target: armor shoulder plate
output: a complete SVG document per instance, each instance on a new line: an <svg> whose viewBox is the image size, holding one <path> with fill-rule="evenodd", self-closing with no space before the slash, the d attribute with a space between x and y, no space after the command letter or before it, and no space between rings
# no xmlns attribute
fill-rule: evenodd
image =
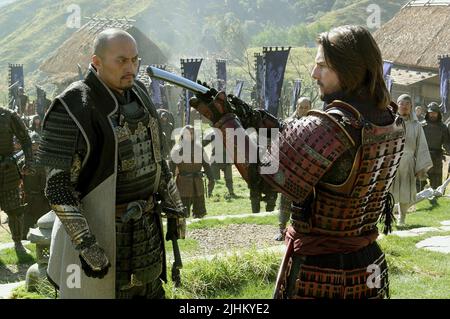
<svg viewBox="0 0 450 319"><path fill-rule="evenodd" d="M73 157L76 151L78 132L78 128L75 123L69 115L62 104L56 103L46 116L42 132L42 138L38 153L38 162L40 166L62 169L63 170L70 170Z"/></svg>
<svg viewBox="0 0 450 319"><path fill-rule="evenodd" d="M260 170L262 177L277 190L283 193L291 200L297 203L302 203L311 193L316 185L333 164L345 151L354 146L354 142L351 137L333 116L321 111L310 111L307 116L286 124L280 133L278 141L275 140L261 162L262 167L272 166L278 163L278 171L272 174L263 174L261 167Z"/></svg>
<svg viewBox="0 0 450 319"><path fill-rule="evenodd" d="M364 123L362 116L354 107L349 104L342 101L336 100L327 106L325 112L330 115L336 118L340 124L344 126L349 125L356 129L360 129L363 127Z"/></svg>

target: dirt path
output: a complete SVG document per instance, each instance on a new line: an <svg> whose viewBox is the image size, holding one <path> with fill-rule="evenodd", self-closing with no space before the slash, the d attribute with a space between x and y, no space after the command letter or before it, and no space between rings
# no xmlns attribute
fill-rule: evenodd
<svg viewBox="0 0 450 319"><path fill-rule="evenodd" d="M278 230L278 226L268 225L242 224L231 224L221 227L217 227L209 229L196 229L188 231L187 237L197 240L199 244L199 249L194 253L197 255L208 255L227 252L235 250L255 247L257 249L279 245L283 245L283 242L278 242L273 239Z"/></svg>

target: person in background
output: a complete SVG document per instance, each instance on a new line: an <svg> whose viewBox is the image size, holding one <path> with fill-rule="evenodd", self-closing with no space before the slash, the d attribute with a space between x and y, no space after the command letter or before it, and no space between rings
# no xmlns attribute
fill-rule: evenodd
<svg viewBox="0 0 450 319"><path fill-rule="evenodd" d="M406 94L399 96L397 101L398 107L398 113L404 120L406 128L406 136L404 152L399 165L398 170L393 183L391 192L392 192L398 211L397 225L401 226L405 225L406 215L409 208L415 203L417 191L416 180L426 180L426 174L433 164L431 159L425 134L421 124L418 120L414 110L411 97Z"/></svg>
<svg viewBox="0 0 450 319"><path fill-rule="evenodd" d="M442 185L443 172L444 150L448 153L450 153L450 135L447 126L442 121L442 116L440 108L436 102L433 102L428 105L428 109L425 118L425 122L423 123L423 127L433 165L431 169L428 171L428 175L431 187L435 190ZM433 207L438 205L437 198L433 197L430 201L430 203Z"/></svg>

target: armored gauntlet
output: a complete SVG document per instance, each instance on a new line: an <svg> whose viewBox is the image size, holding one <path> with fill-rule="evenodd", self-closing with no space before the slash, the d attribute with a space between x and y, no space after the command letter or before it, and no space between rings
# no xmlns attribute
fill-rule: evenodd
<svg viewBox="0 0 450 319"><path fill-rule="evenodd" d="M79 251L82 267L87 276L97 278L102 278L107 274L110 263L104 251L99 245L89 229L88 223L82 212L81 204L71 183L70 177L70 173L62 170L53 169L48 173L47 182L46 195L49 201L50 206L62 223L76 250Z"/></svg>

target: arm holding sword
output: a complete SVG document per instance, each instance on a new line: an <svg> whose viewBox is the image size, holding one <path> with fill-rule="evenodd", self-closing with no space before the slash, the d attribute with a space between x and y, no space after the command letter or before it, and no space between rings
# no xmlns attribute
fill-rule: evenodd
<svg viewBox="0 0 450 319"><path fill-rule="evenodd" d="M246 129L252 127L256 129L261 128L267 128L269 132L271 128L282 129L282 122L264 110L254 110L250 106L240 99L234 96L225 94L207 86L206 83L199 84L177 75L151 66L149 66L146 71L150 77L160 79L182 87L195 93L197 97L190 100L190 105L212 122L214 127L219 128L226 137L226 128L242 128ZM244 179L253 187L261 187L260 184L265 184L262 189L270 188L260 177L257 172L258 168L258 164L250 163L247 160L243 163L237 163L237 153L234 149L234 145L230 145L232 149L228 150L228 145L225 145L227 152L234 155L234 162L236 167ZM258 153L258 145L254 142L246 134L245 139L245 149L243 150L245 159L249 158L252 152Z"/></svg>

